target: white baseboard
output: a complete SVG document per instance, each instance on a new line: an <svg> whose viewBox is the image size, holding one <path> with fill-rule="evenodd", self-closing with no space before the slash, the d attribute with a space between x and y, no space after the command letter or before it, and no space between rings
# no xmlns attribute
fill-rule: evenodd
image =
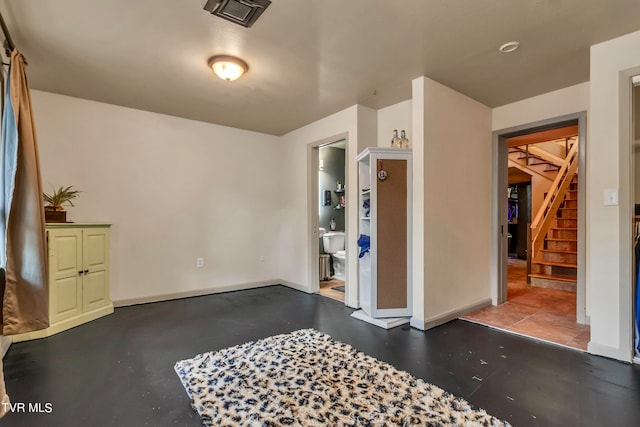
<svg viewBox="0 0 640 427"><path fill-rule="evenodd" d="M350 308L357 309L361 308L358 300L347 299L345 305Z"/></svg>
<svg viewBox="0 0 640 427"><path fill-rule="evenodd" d="M261 281L238 284L221 286L188 291L154 295L150 296L134 298L115 300L113 302L114 307L120 307L179 299L192 297L203 296L234 291L253 289L257 288L277 285L281 285L287 287L310 294L313 293L309 289L302 285L284 280L280 279L273 279L271 280Z"/></svg>
<svg viewBox="0 0 640 427"><path fill-rule="evenodd" d="M606 357L630 363L633 361L633 356L632 352L628 352L623 351L619 348L609 346L590 341L587 347L587 351L592 354Z"/></svg>
<svg viewBox="0 0 640 427"><path fill-rule="evenodd" d="M476 311L491 305L492 303L491 298L487 298L478 302L434 316L427 318L420 324L420 320L412 318L410 323L412 327L422 330L427 330L441 325L471 312Z"/></svg>
<svg viewBox="0 0 640 427"><path fill-rule="evenodd" d="M316 293L311 291L308 287L292 282L291 282L284 280L279 280L278 283L284 286L303 292L310 294Z"/></svg>
<svg viewBox="0 0 640 427"><path fill-rule="evenodd" d="M201 296L234 291L252 289L262 287L284 284L281 280L273 279L275 280L271 280L230 285L226 285L217 287L201 289L189 291L179 292L134 298L116 300L112 301L115 307L121 307L140 304L152 303L192 297Z"/></svg>
<svg viewBox="0 0 640 427"><path fill-rule="evenodd" d="M409 317L389 318L373 318L369 316L362 310L359 310L352 313L351 312L351 316L355 318L385 329L390 329L409 323Z"/></svg>
<svg viewBox="0 0 640 427"><path fill-rule="evenodd" d="M412 328L418 329L424 331L426 323L424 319L417 318L412 316L409 323Z"/></svg>

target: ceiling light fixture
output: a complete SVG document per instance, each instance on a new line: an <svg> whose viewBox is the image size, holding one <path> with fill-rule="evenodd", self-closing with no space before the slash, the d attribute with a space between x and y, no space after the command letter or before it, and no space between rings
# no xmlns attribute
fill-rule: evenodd
<svg viewBox="0 0 640 427"><path fill-rule="evenodd" d="M516 50L520 47L520 43L516 41L511 41L506 43L499 47L499 51L503 53L508 53L512 52Z"/></svg>
<svg viewBox="0 0 640 427"><path fill-rule="evenodd" d="M248 69L248 65L242 60L233 56L223 55L218 55L209 59L208 63L218 77L227 81L232 81L237 79L243 75Z"/></svg>

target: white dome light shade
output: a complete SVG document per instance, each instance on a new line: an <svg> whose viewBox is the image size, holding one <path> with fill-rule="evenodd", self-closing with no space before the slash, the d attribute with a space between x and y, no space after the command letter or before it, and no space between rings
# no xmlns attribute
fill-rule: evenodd
<svg viewBox="0 0 640 427"><path fill-rule="evenodd" d="M219 56L215 56L209 59L209 65L213 70L217 76L226 81L232 81L237 79L243 75L248 69L248 67L246 63L240 59L231 56L221 55Z"/></svg>

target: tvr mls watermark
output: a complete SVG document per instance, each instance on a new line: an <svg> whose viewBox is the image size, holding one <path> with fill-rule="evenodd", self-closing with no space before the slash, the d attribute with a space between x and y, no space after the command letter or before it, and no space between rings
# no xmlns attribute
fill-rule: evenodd
<svg viewBox="0 0 640 427"><path fill-rule="evenodd" d="M17 402L13 403L7 402L2 402L2 406L3 412L26 413L46 413L48 414L53 412L53 404L50 402Z"/></svg>

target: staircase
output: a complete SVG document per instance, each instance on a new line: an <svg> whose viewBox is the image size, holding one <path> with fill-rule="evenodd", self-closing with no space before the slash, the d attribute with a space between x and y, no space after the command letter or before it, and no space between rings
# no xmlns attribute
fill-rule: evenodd
<svg viewBox="0 0 640 427"><path fill-rule="evenodd" d="M578 197L577 176L574 175L561 205L558 210L544 239L543 247L531 262L530 286L549 288L576 292L577 264L577 227Z"/></svg>
<svg viewBox="0 0 640 427"><path fill-rule="evenodd" d="M577 238L578 192L577 173L578 159L577 152L578 146L577 139L571 138L559 143L564 149L560 155L557 149L555 154L534 145L511 147L508 154L510 167L515 167L530 175L548 180L550 187L542 205L532 221L530 228L530 241L527 253L530 257L530 285L576 292L577 270Z"/></svg>

